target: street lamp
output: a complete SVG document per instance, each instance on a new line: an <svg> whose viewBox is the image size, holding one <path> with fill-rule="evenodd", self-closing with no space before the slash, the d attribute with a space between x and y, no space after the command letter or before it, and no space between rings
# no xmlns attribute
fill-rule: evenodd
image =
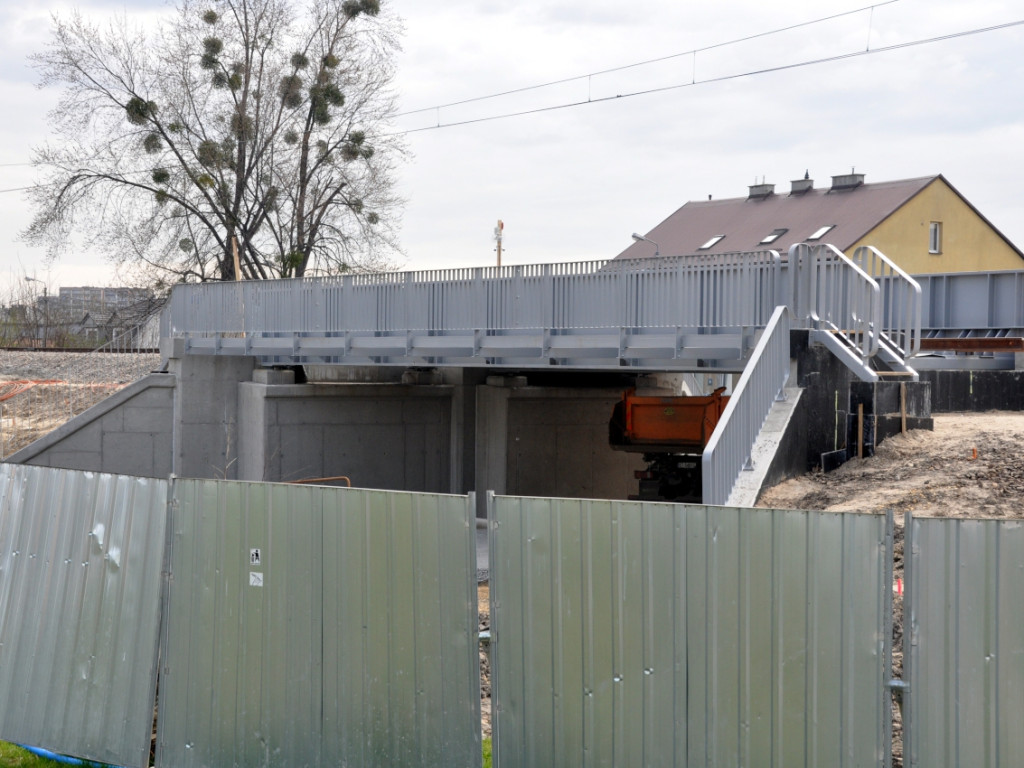
<svg viewBox="0 0 1024 768"><path fill-rule="evenodd" d="M47 286L45 282L36 278L25 276L25 282L39 282L43 287L44 319L44 329L43 346L45 350L48 345L48 314L49 306L47 294Z"/></svg>
<svg viewBox="0 0 1024 768"><path fill-rule="evenodd" d="M654 241L648 238L637 233L633 233L632 236L633 239L638 242L647 242L653 244L655 247L655 251L654 256L657 257L660 255L660 246Z"/></svg>

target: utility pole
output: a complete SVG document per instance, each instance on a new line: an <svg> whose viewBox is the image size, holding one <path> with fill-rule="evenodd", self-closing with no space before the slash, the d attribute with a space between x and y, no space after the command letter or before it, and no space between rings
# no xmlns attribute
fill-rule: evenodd
<svg viewBox="0 0 1024 768"><path fill-rule="evenodd" d="M499 219L494 230L494 234L496 242L497 262L497 266L501 268L502 244L503 230L504 226L503 221Z"/></svg>

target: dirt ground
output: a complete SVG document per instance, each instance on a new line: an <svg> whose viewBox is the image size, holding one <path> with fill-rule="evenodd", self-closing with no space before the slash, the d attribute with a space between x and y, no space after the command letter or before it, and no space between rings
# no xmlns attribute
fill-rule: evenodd
<svg viewBox="0 0 1024 768"><path fill-rule="evenodd" d="M480 652L481 718L482 734L484 738L490 738L492 734L491 723L491 672L489 652L482 648ZM478 584L478 604L479 628L481 632L490 629L489 606L489 583Z"/></svg>
<svg viewBox="0 0 1024 768"><path fill-rule="evenodd" d="M766 491L758 502L758 506L775 508L875 512L891 508L897 513L897 522L902 524L902 513L909 510L917 516L1022 518L1024 512L1024 412L988 412L979 414L942 414L934 416L934 431L914 430L887 439L878 446L874 457L852 460L830 473L815 472L785 482Z"/></svg>

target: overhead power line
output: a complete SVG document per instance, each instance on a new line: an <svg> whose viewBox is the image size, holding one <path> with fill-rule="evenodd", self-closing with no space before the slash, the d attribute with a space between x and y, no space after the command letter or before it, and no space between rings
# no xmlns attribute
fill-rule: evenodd
<svg viewBox="0 0 1024 768"><path fill-rule="evenodd" d="M599 76L605 75L706 52L818 24L856 14L894 3L900 0L884 0L886 1L823 17L698 48L584 74L485 95L417 109L399 113L394 117L403 117L502 97L584 80Z"/></svg>
<svg viewBox="0 0 1024 768"><path fill-rule="evenodd" d="M747 77L773 73L920 46L1010 28L1024 24L1024 19L1011 22L879 47L797 62L704 79L645 89L596 98L590 98L548 106L450 122L397 131L387 135L396 136L468 125L510 118L560 110L664 92L700 85L712 84ZM494 98L495 95L481 98Z"/></svg>
<svg viewBox="0 0 1024 768"><path fill-rule="evenodd" d="M560 110L664 92L700 85L712 84L741 78L773 73L931 44L1024 25L1024 19L1000 24L873 48L726 75L600 97L505 113L398 131L386 135L395 136L469 125ZM398 117L441 109L579 80L595 75L609 73L724 46L830 20L895 2L900 0L889 1L827 17L702 48L688 52L609 69L585 75L454 102L448 104L402 113ZM0 194L30 190L33 186L1 189ZM126 171L125 173L140 173L145 171Z"/></svg>

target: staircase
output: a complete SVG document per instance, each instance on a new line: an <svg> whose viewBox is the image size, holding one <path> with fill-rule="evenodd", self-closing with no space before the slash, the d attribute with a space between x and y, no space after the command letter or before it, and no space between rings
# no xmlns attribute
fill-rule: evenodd
<svg viewBox="0 0 1024 768"><path fill-rule="evenodd" d="M802 243L790 247L787 266L790 274L790 302L798 323L812 331L812 340L827 347L864 382L877 382L881 376L898 376L914 381L918 380L918 373L906 361L920 350L921 290L917 282L873 246L861 246L851 259L830 244L813 245Z"/></svg>

